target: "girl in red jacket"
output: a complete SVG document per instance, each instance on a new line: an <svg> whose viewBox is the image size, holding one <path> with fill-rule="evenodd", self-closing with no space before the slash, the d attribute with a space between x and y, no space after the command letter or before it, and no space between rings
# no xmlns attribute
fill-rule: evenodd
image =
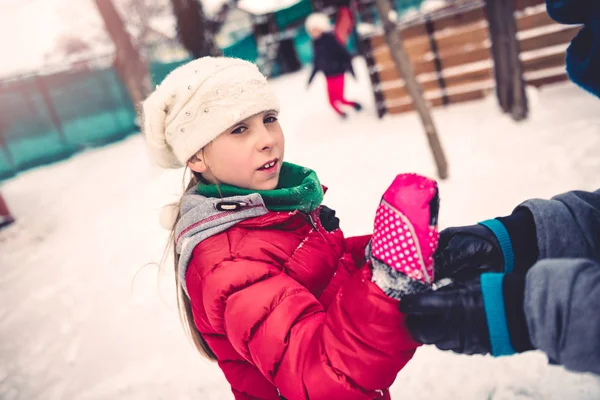
<svg viewBox="0 0 600 400"><path fill-rule="evenodd" d="M284 162L284 135L277 119L279 103L255 65L238 59L205 57L191 62L174 70L144 103L144 132L151 157L163 168L189 167L192 176L186 192L169 219L168 211L161 216L163 224L173 228L178 298L183 321L200 352L218 363L230 384L235 399L388 399L388 390L398 372L411 358L417 346L406 330L397 300L380 289L392 281L379 273L379 285L373 282L373 265L365 262L365 248L371 236L345 238L333 211L321 205L325 190L312 170Z"/></svg>

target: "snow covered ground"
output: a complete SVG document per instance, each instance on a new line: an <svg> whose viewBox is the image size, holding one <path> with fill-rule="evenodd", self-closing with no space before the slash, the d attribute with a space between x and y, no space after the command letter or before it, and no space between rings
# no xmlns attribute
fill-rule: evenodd
<svg viewBox="0 0 600 400"><path fill-rule="evenodd" d="M27 172L3 184L0 188L18 222L0 233L0 400L170 399L233 399L218 367L201 359L187 341L178 322L172 290L173 276L169 264L160 272L152 262L160 261L167 235L158 225L159 207L176 198L181 189L181 171L162 172L150 166L139 134L121 142L81 154L63 162ZM441 226L465 224L507 213L523 199L548 196L571 189L592 189L600 187L600 101L569 83L530 93L531 117L520 124L499 113L493 95L482 101L435 110L434 115L450 166L451 178L441 184ZM396 173L413 171L435 177L435 170L425 137L414 114L376 119L365 65L357 63L358 82L350 80L349 96L363 101L366 110L342 123L327 106L323 76L306 89L307 70L272 81L283 102L281 119L287 138L287 160L314 168L329 189L324 203L337 210L347 235L369 232L378 198ZM536 352L501 359L479 356L459 356L424 346L399 376L392 389L393 399L600 399L600 378L571 374L558 367L548 366L542 354Z"/></svg>

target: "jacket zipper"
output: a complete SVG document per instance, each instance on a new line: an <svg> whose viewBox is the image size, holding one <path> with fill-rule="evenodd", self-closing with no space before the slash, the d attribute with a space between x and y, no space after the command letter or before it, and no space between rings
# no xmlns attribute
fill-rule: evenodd
<svg viewBox="0 0 600 400"><path fill-rule="evenodd" d="M306 218L314 229L314 230L318 231L317 225L316 224L311 214L310 213L306 213L302 212L305 216Z"/></svg>
<svg viewBox="0 0 600 400"><path fill-rule="evenodd" d="M281 394L280 390L276 387L277 392L280 400L286 400L284 396Z"/></svg>

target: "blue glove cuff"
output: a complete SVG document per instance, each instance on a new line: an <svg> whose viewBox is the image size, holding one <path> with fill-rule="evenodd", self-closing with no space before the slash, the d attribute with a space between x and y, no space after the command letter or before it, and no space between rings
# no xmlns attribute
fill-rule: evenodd
<svg viewBox="0 0 600 400"><path fill-rule="evenodd" d="M511 240L508 231L502 223L496 219L492 219L478 223L483 226L484 226L490 230L496 237L500 245L501 250L504 258L504 273L510 273L514 269L515 259Z"/></svg>
<svg viewBox="0 0 600 400"><path fill-rule="evenodd" d="M489 333L492 355L496 356L513 355L515 351L510 341L510 336L507 323L502 286L504 274L498 273L485 273L481 275L480 280L484 306Z"/></svg>

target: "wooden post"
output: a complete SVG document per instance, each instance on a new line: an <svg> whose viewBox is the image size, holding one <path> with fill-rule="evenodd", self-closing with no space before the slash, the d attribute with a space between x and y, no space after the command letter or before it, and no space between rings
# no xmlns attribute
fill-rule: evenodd
<svg viewBox="0 0 600 400"><path fill-rule="evenodd" d="M496 90L500 107L506 113L510 113L513 119L518 121L526 118L528 113L528 107L522 68L519 56L519 43L516 36L517 28L514 13L514 1L498 0L486 0L485 6L489 27L490 38L492 43L491 49L494 61L494 67L496 83Z"/></svg>
<svg viewBox="0 0 600 400"><path fill-rule="evenodd" d="M150 92L151 88L149 73L147 65L142 59L138 50L133 44L130 36L126 30L124 24L113 3L112 0L94 0L104 22L106 29L116 48L115 67L125 86L134 105L134 109L138 110L142 102Z"/></svg>
<svg viewBox="0 0 600 400"><path fill-rule="evenodd" d="M404 81L406 88L412 99L413 104L420 117L424 127L430 147L432 151L440 179L446 179L448 175L447 168L447 162L437 134L436 128L430 113L429 107L424 98L422 89L416 78L412 65L403 45L399 30L395 21L390 20L392 10L389 0L376 0L375 3L381 20L383 24L386 41L397 69Z"/></svg>
<svg viewBox="0 0 600 400"><path fill-rule="evenodd" d="M369 73L369 76L373 90L374 100L378 117L381 118L385 115L386 110L384 97L380 85L379 73L375 67L376 63L373 54L373 49L370 37L361 37L360 34L357 41L359 52L365 59ZM367 4L366 0L358 0L356 3L360 21L363 23L374 25L375 23L373 16L369 8L373 4L369 3Z"/></svg>
<svg viewBox="0 0 600 400"><path fill-rule="evenodd" d="M499 1L503 5L506 18L505 27L507 31L507 35L511 40L507 40L508 52L507 50L511 74L511 91L513 98L513 104L511 112L512 118L517 121L526 119L528 115L528 104L526 92L526 83L523 77L523 70L520 58L520 49L517 37L517 28L515 16L514 1Z"/></svg>

